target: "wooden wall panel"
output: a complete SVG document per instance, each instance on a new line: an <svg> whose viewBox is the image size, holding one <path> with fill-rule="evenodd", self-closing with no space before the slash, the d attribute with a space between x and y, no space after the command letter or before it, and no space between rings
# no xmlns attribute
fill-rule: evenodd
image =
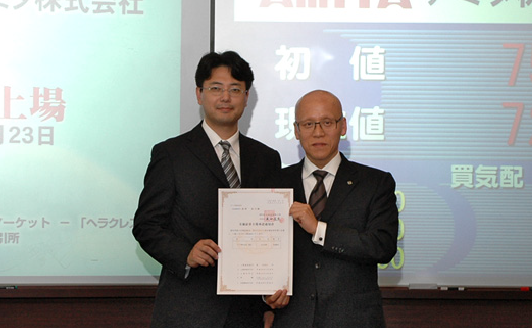
<svg viewBox="0 0 532 328"><path fill-rule="evenodd" d="M15 290L0 290L0 328L40 328L47 327L70 328L100 328L104 327L123 328L149 328L156 288L152 286L60 287L21 287ZM402 288L383 288L383 302L388 328L473 328L477 327L488 328L532 328L532 292L498 289L489 290L481 289L463 291L413 290Z"/></svg>
<svg viewBox="0 0 532 328"><path fill-rule="evenodd" d="M143 328L149 327L153 303L153 299L147 298L56 298L50 299L40 298L36 299L0 299L0 312L2 316L0 323L1 328L41 328L46 327L69 328L100 328L104 327Z"/></svg>

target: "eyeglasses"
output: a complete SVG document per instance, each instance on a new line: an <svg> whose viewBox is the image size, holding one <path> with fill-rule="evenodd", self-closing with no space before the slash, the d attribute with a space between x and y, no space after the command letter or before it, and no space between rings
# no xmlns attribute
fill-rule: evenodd
<svg viewBox="0 0 532 328"><path fill-rule="evenodd" d="M226 89L216 86L212 86L214 87L210 87L200 88L200 90L205 90L209 91L212 95L216 96L220 96L226 91L228 91L229 95L235 97L240 96L246 92L246 90L243 90L237 87L233 87Z"/></svg>
<svg viewBox="0 0 532 328"><path fill-rule="evenodd" d="M343 116L338 119L339 120L329 119L325 119L321 121L313 122L315 121L295 122L295 123L299 130L300 131L308 131L306 132L314 131L317 125L320 125L323 130L326 131L330 131L336 129L337 127L338 122L342 120Z"/></svg>

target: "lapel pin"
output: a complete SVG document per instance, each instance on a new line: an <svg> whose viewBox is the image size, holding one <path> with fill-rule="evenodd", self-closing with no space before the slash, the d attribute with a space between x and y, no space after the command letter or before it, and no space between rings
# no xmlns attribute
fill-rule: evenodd
<svg viewBox="0 0 532 328"><path fill-rule="evenodd" d="M353 183L353 181L349 181L351 180L347 181L348 186L349 185L352 185Z"/></svg>

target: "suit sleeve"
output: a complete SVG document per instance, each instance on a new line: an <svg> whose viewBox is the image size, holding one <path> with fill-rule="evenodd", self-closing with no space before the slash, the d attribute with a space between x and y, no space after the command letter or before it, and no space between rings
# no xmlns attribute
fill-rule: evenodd
<svg viewBox="0 0 532 328"><path fill-rule="evenodd" d="M359 199L365 198L357 193L357 199L351 198L347 207L339 211L343 219L328 223L323 251L331 252L340 257L367 264L388 263L393 257L397 250L398 218L398 211L396 206L395 187L395 182L390 173L381 173L373 177L365 187L365 194L372 195L360 204Z"/></svg>
<svg viewBox="0 0 532 328"><path fill-rule="evenodd" d="M157 145L152 149L151 158L144 179L144 187L141 193L137 210L134 217L133 234L143 250L179 277L185 277L186 260L192 245L182 237L176 236L171 227L172 208L176 197L176 190L173 169L168 152L162 145Z"/></svg>
<svg viewBox="0 0 532 328"><path fill-rule="evenodd" d="M279 186L275 182L278 181L281 170L281 161L279 153L271 148L255 140L245 137L241 137L241 162L242 188L274 188Z"/></svg>
<svg viewBox="0 0 532 328"><path fill-rule="evenodd" d="M270 157L271 159L271 165L268 171L268 173L262 181L261 183L261 187L266 188L278 188L280 184L281 176L281 161L279 153L275 151Z"/></svg>

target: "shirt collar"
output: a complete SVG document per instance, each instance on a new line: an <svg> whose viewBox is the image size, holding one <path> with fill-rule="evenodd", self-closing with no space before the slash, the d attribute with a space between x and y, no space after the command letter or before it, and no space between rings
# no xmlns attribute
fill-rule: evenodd
<svg viewBox="0 0 532 328"><path fill-rule="evenodd" d="M305 179L312 175L315 170L320 170L325 171L332 175L333 176L335 176L338 170L339 166L341 162L341 157L339 152L323 167L325 168L320 169L313 163L310 160L307 156L305 156L303 170L302 174L302 178Z"/></svg>
<svg viewBox="0 0 532 328"><path fill-rule="evenodd" d="M203 120L202 125L204 129L211 142L213 147L220 146L219 143L222 140L220 136L204 121ZM239 130L237 129L236 133L226 140L227 141L231 144L231 148L237 153L235 154L239 154Z"/></svg>

